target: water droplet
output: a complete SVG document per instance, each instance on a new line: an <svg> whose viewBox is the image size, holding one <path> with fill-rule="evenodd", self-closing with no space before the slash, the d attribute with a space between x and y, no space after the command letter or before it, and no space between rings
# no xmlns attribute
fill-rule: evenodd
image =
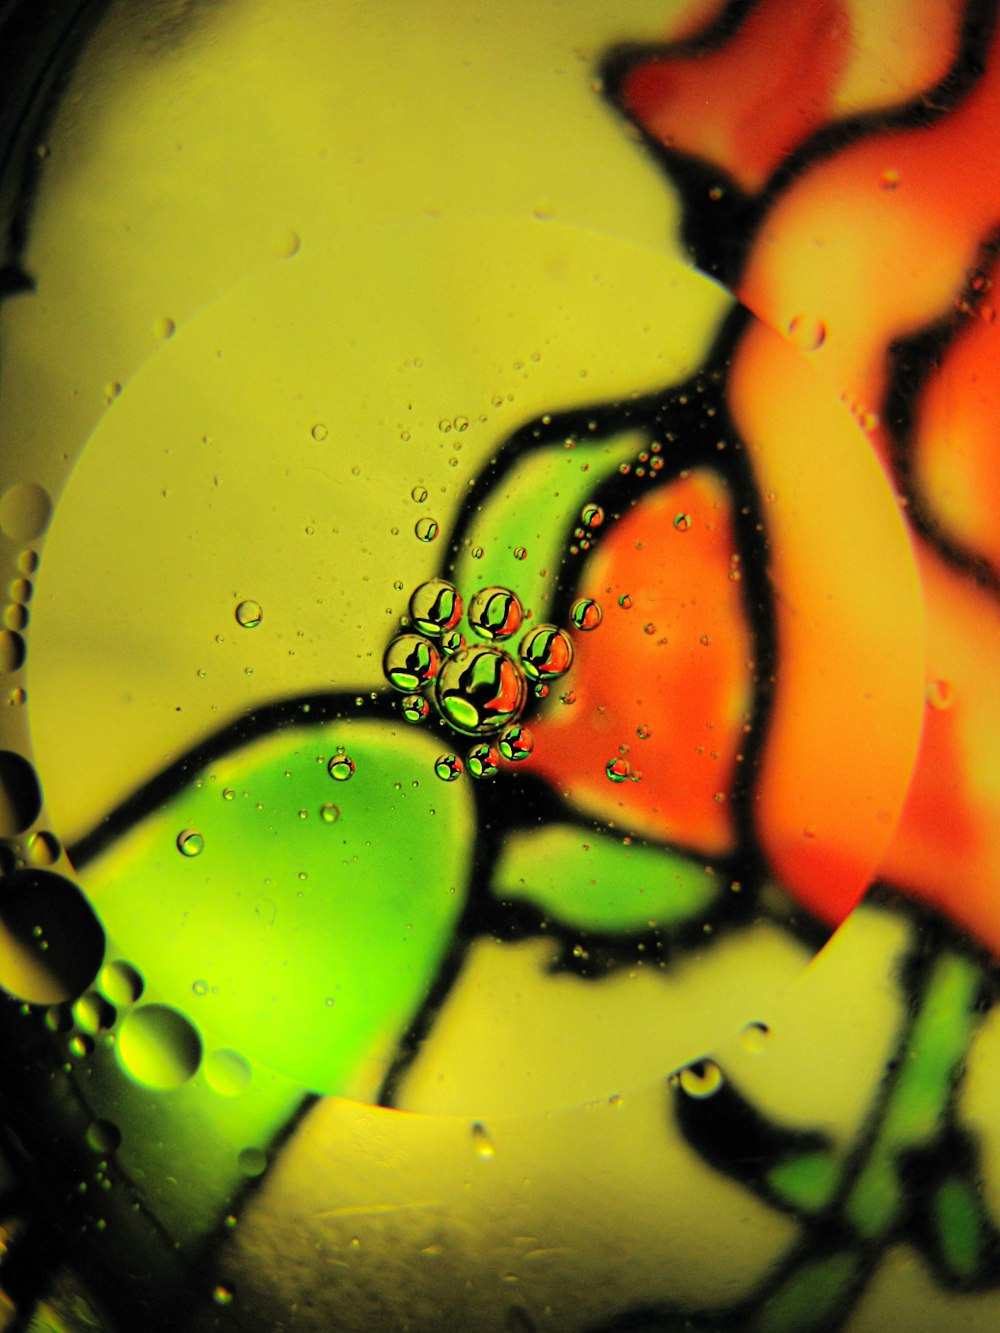
<svg viewBox="0 0 1000 1333"><path fill-rule="evenodd" d="M462 598L455 586L442 579L431 579L417 587L410 598L409 613L414 627L422 634L436 637L454 628L461 619L463 608Z"/></svg>
<svg viewBox="0 0 1000 1333"><path fill-rule="evenodd" d="M86 1134L86 1140L91 1149L100 1154L109 1154L115 1152L119 1147L122 1141L122 1135L118 1126L109 1120L97 1119L90 1124Z"/></svg>
<svg viewBox="0 0 1000 1333"><path fill-rule="evenodd" d="M501 754L509 761L518 762L522 761L528 757L534 748L534 738L528 729L520 725L512 725L504 730L499 737L498 745Z"/></svg>
<svg viewBox="0 0 1000 1333"><path fill-rule="evenodd" d="M630 776L631 767L628 761L620 756L616 756L605 764L605 772L608 779L615 783L623 782Z"/></svg>
<svg viewBox="0 0 1000 1333"><path fill-rule="evenodd" d="M211 1089L220 1095L228 1097L236 1096L245 1091L251 1080L251 1069L247 1060L238 1052L228 1049L220 1049L213 1052L204 1063L204 1073L206 1081Z"/></svg>
<svg viewBox="0 0 1000 1333"><path fill-rule="evenodd" d="M740 1034L740 1045L747 1052L753 1054L760 1054L765 1050L766 1040L769 1035L769 1029L766 1024L759 1022L752 1022L745 1025Z"/></svg>
<svg viewBox="0 0 1000 1333"><path fill-rule="evenodd" d="M174 320L168 317L162 317L154 321L152 328L152 333L155 338L162 340L170 339L174 334L176 330L176 325Z"/></svg>
<svg viewBox="0 0 1000 1333"><path fill-rule="evenodd" d="M339 807L332 803L324 803L320 809L320 817L322 821L327 824L333 824L338 822L341 813Z"/></svg>
<svg viewBox="0 0 1000 1333"><path fill-rule="evenodd" d="M519 654L523 670L533 680L547 680L557 678L569 670L573 659L572 643L567 633L554 625L542 624L530 630L521 641Z"/></svg>
<svg viewBox="0 0 1000 1333"><path fill-rule="evenodd" d="M434 542L439 534L439 525L435 519L428 517L423 517L417 521L415 528L415 534L420 541L426 543Z"/></svg>
<svg viewBox="0 0 1000 1333"><path fill-rule="evenodd" d="M52 514L52 502L44 488L34 483L19 483L8 488L0 499L0 529L15 542L26 542L34 540L46 530Z"/></svg>
<svg viewBox="0 0 1000 1333"><path fill-rule="evenodd" d="M328 766L329 775L336 781L347 781L352 777L355 771L354 761L344 753L337 753L330 760Z"/></svg>
<svg viewBox="0 0 1000 1333"><path fill-rule="evenodd" d="M626 610L631 609L633 603L631 595L627 593L619 595L618 601L618 605L621 609Z"/></svg>
<svg viewBox="0 0 1000 1333"><path fill-rule="evenodd" d="M413 486L411 493L411 498L417 503L423 503L427 500L428 494L427 488L421 485Z"/></svg>
<svg viewBox="0 0 1000 1333"><path fill-rule="evenodd" d="M38 866L50 866L56 863L61 855L62 848L58 839L53 833L46 831L40 831L31 835L27 843L27 860L32 864Z"/></svg>
<svg viewBox="0 0 1000 1333"><path fill-rule="evenodd" d="M427 700L417 694L409 694L402 699L401 710L404 718L408 723L418 724L424 721L430 713L430 706Z"/></svg>
<svg viewBox="0 0 1000 1333"><path fill-rule="evenodd" d="M805 352L817 350L824 343L826 335L826 328L822 321L816 317L808 314L801 314L796 316L789 322L788 329L789 336L794 346Z"/></svg>
<svg viewBox="0 0 1000 1333"><path fill-rule="evenodd" d="M328 438L328 428L326 424L321 422L316 422L312 427L310 432L313 439L318 442L322 442Z"/></svg>
<svg viewBox="0 0 1000 1333"><path fill-rule="evenodd" d="M723 1085L724 1079L721 1069L715 1062L707 1059L695 1062L681 1070L678 1077L679 1086L684 1093L693 1099L704 1099L716 1094Z"/></svg>
<svg viewBox="0 0 1000 1333"><path fill-rule="evenodd" d="M494 1158L496 1154L495 1147L484 1124L478 1121L471 1124L471 1137L475 1154L481 1159L490 1160Z"/></svg>
<svg viewBox="0 0 1000 1333"><path fill-rule="evenodd" d="M383 660L383 670L386 678L393 687L401 692L412 693L426 685L437 676L441 663L439 650L428 640L415 634L403 634L391 641L386 650Z"/></svg>
<svg viewBox="0 0 1000 1333"><path fill-rule="evenodd" d="M151 1088L164 1089L179 1087L191 1079L200 1067L202 1056L202 1041L197 1029L180 1011L163 1004L145 1004L131 1010L123 1022L117 1044L117 1050L122 1064L129 1075L139 1083Z"/></svg>
<svg viewBox="0 0 1000 1333"><path fill-rule="evenodd" d="M586 528L593 529L600 527L603 523L605 517L603 509L598 505L594 503L588 503L583 508L581 512L581 521Z"/></svg>
<svg viewBox="0 0 1000 1333"><path fill-rule="evenodd" d="M437 777L442 780L448 782L456 780L462 773L464 766L460 757L452 753L446 753L439 756L435 762L434 770Z"/></svg>
<svg viewBox="0 0 1000 1333"><path fill-rule="evenodd" d="M42 806L41 789L33 766L22 756L14 751L0 750L0 837L11 837L24 832L39 818Z"/></svg>
<svg viewBox="0 0 1000 1333"><path fill-rule="evenodd" d="M493 641L506 640L516 633L523 621L523 609L517 596L509 589L497 586L489 586L476 593L469 605L468 616L470 627L479 637Z"/></svg>
<svg viewBox="0 0 1000 1333"><path fill-rule="evenodd" d="M688 531L691 527L692 521L690 514L683 512L676 514L673 520L673 525L674 529L680 532Z"/></svg>
<svg viewBox="0 0 1000 1333"><path fill-rule="evenodd" d="M176 846L183 856L190 858L196 857L201 854L204 849L205 843L204 837L199 831L192 829L186 829L177 835Z"/></svg>
<svg viewBox="0 0 1000 1333"><path fill-rule="evenodd" d="M258 1177L266 1171L268 1164L268 1158L266 1152L256 1147L246 1147L238 1154L238 1164L242 1173L249 1177Z"/></svg>
<svg viewBox="0 0 1000 1333"><path fill-rule="evenodd" d="M262 609L259 603L253 600L244 600L239 603L235 610L235 617L239 625L246 629L252 629L258 627L262 620Z"/></svg>
<svg viewBox="0 0 1000 1333"><path fill-rule="evenodd" d="M597 628L601 623L603 616L601 608L597 602L587 598L581 598L574 602L570 611L570 619L575 628L584 631L590 631Z"/></svg>
<svg viewBox="0 0 1000 1333"><path fill-rule="evenodd" d="M14 630L6 629L0 632L0 671L8 673L18 670L23 666L26 656L26 644L24 638Z"/></svg>
<svg viewBox="0 0 1000 1333"><path fill-rule="evenodd" d="M951 682L945 679L937 678L928 681L925 688L925 696L928 706L937 711L943 711L949 709L954 701L954 691Z"/></svg>
<svg viewBox="0 0 1000 1333"><path fill-rule="evenodd" d="M499 770L499 752L495 747L484 742L473 747L467 754L466 761L469 773L476 779L486 779L494 777Z"/></svg>
<svg viewBox="0 0 1000 1333"><path fill-rule="evenodd" d="M124 960L115 960L102 967L98 981L99 988L111 1003L118 1007L125 1007L134 1003L141 997L144 989L144 981L137 969Z"/></svg>
<svg viewBox="0 0 1000 1333"><path fill-rule="evenodd" d="M519 714L526 700L526 687L523 675L511 657L501 649L485 646L464 649L445 660L436 682L435 699L440 715L458 731L468 735L487 734L501 729Z"/></svg>

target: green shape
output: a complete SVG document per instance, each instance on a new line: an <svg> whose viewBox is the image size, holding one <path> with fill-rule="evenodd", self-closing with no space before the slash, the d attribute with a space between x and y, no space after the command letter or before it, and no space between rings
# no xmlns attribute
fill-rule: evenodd
<svg viewBox="0 0 1000 1333"><path fill-rule="evenodd" d="M473 819L468 783L443 784L433 775L440 744L421 733L384 723L355 721L290 729L247 745L196 773L183 791L124 835L87 868L83 885L121 955L140 969L148 983L144 999L167 1003L251 1062L279 1072L311 1091L369 1097L436 976L466 898ZM355 769L346 781L333 781L326 767L341 745ZM197 830L205 846L196 858L182 855L176 841L183 830Z"/></svg>
<svg viewBox="0 0 1000 1333"><path fill-rule="evenodd" d="M495 585L513 590L537 622L542 619L557 585L558 569L564 557L566 535L579 518L583 506L603 480L635 457L649 441L644 432L632 430L601 438L576 439L571 450L562 442L542 445L523 455L503 480L491 488L466 536L455 564L454 578L467 603L481 587ZM513 553L522 546L527 552L520 560ZM480 560L471 555L478 546L484 550Z"/></svg>
<svg viewBox="0 0 1000 1333"><path fill-rule="evenodd" d="M549 916L570 927L598 931L634 932L655 926L669 927L700 918L713 904L721 891L717 878L707 872L703 863L655 847L622 843L621 839L568 824L551 825L535 831L513 833L506 839L494 871L492 891L500 899L527 899Z"/></svg>
<svg viewBox="0 0 1000 1333"><path fill-rule="evenodd" d="M767 1302L753 1327L761 1333L803 1333L828 1327L831 1316L844 1299L857 1275L858 1257L850 1251L839 1251L831 1255L796 1266Z"/></svg>
<svg viewBox="0 0 1000 1333"><path fill-rule="evenodd" d="M963 1062L973 1030L980 1019L975 1009L982 977L977 964L950 953L937 957L925 986L908 1040L900 1054L900 1072L888 1102L867 1160L847 1200L847 1215L864 1236L871 1238L885 1234L898 1215L902 1202L902 1188L897 1174L900 1153L925 1143L938 1129Z"/></svg>
<svg viewBox="0 0 1000 1333"><path fill-rule="evenodd" d="M808 1153L779 1164L768 1173L768 1181L772 1189L790 1206L803 1212L814 1212L826 1207L837 1188L839 1174L839 1163L833 1154L823 1151Z"/></svg>
<svg viewBox="0 0 1000 1333"><path fill-rule="evenodd" d="M968 1182L956 1176L942 1182L934 1200L934 1220L944 1261L953 1274L961 1278L967 1278L975 1272L981 1255L982 1217L978 1199Z"/></svg>

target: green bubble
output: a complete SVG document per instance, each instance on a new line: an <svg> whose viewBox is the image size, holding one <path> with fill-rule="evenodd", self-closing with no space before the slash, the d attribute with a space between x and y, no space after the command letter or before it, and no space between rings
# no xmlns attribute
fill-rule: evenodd
<svg viewBox="0 0 1000 1333"><path fill-rule="evenodd" d="M220 1049L215 1051L206 1060L204 1066L204 1075L209 1087L218 1094L229 1097L238 1095L246 1090L251 1080L251 1069L247 1060L237 1052L229 1049Z"/></svg>
<svg viewBox="0 0 1000 1333"><path fill-rule="evenodd" d="M435 762L435 774L441 780L449 782L456 780L462 772L464 767L462 760L455 754L450 753L440 755Z"/></svg>
<svg viewBox="0 0 1000 1333"><path fill-rule="evenodd" d="M383 671L388 682L396 689L405 693L412 693L430 682L437 674L440 663L440 655L437 648L425 638L415 634L403 634L391 641L383 657Z"/></svg>
<svg viewBox="0 0 1000 1333"><path fill-rule="evenodd" d="M146 1004L132 1010L123 1023L117 1046L121 1063L134 1080L150 1088L165 1089L179 1087L192 1078L200 1066L202 1057L202 1041L197 1029L179 1010L160 1004Z"/></svg>
<svg viewBox="0 0 1000 1333"><path fill-rule="evenodd" d="M493 746L485 742L471 748L468 753L466 761L469 773L476 779L487 779L495 776L499 769L499 751Z"/></svg>
<svg viewBox="0 0 1000 1333"><path fill-rule="evenodd" d="M466 735L488 734L499 730L518 716L524 705L527 692L524 676L512 658L501 649L484 646L463 649L445 662L436 682L436 702L441 716L455 728Z"/></svg>
<svg viewBox="0 0 1000 1333"><path fill-rule="evenodd" d="M205 842L203 835L199 831L192 829L185 829L177 836L176 845L181 854L189 858L197 857L204 850Z"/></svg>
<svg viewBox="0 0 1000 1333"><path fill-rule="evenodd" d="M537 681L555 679L567 672L573 661L573 644L565 631L553 625L540 625L528 631L521 643L519 653L522 668L531 679Z"/></svg>
<svg viewBox="0 0 1000 1333"><path fill-rule="evenodd" d="M522 761L528 757L534 748L534 738L528 729L518 724L507 728L501 735L499 739L499 749L504 758L514 762Z"/></svg>
<svg viewBox="0 0 1000 1333"><path fill-rule="evenodd" d="M432 579L418 586L412 595L409 604L409 613L413 624L422 634L437 637L454 628L461 618L463 607L462 599L458 591L453 585L442 579Z"/></svg>
<svg viewBox="0 0 1000 1333"><path fill-rule="evenodd" d="M523 610L520 600L509 588L490 586L480 590L473 598L469 606L468 617L471 628L479 637L494 641L502 641L514 635L520 627L523 620Z"/></svg>
<svg viewBox="0 0 1000 1333"><path fill-rule="evenodd" d="M580 598L572 605L570 613L571 620L575 628L585 631L595 630L602 620L602 612L598 603L588 598Z"/></svg>

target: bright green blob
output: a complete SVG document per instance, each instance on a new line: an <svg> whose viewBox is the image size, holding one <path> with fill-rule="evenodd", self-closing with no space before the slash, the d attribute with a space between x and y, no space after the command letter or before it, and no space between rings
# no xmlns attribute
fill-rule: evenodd
<svg viewBox="0 0 1000 1333"><path fill-rule="evenodd" d="M809 1212L818 1210L828 1203L838 1185L840 1170L836 1157L829 1152L817 1151L804 1154L777 1166L769 1172L768 1179L772 1188L787 1203L795 1209Z"/></svg>
<svg viewBox="0 0 1000 1333"><path fill-rule="evenodd" d="M981 1210L976 1196L967 1182L956 1177L943 1182L937 1192L934 1209L934 1220L944 1258L951 1272L966 1279L975 1271L980 1257L983 1235Z"/></svg>
<svg viewBox="0 0 1000 1333"><path fill-rule="evenodd" d="M173 1089L185 1083L198 1071L202 1056L202 1041L197 1029L183 1013L167 1005L147 1004L132 1010L123 1024L118 1038L117 1049L124 1068L138 1082L153 1089Z"/></svg>

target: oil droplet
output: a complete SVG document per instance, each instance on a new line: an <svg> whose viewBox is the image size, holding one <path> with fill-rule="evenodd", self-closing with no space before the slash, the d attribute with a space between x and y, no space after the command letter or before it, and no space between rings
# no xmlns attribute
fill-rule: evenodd
<svg viewBox="0 0 1000 1333"><path fill-rule="evenodd" d="M556 679L570 669L573 658L572 642L565 631L553 625L542 624L529 631L521 641L519 652L522 667L526 675L534 681Z"/></svg>
<svg viewBox="0 0 1000 1333"><path fill-rule="evenodd" d="M32 864L38 866L52 866L59 858L62 851L61 845L58 839L53 833L46 831L40 831L31 835L27 844L27 860Z"/></svg>
<svg viewBox="0 0 1000 1333"><path fill-rule="evenodd" d="M437 537L439 533L439 525L435 519L428 517L423 517L417 521L415 528L415 535L421 542L428 543L433 542Z"/></svg>
<svg viewBox="0 0 1000 1333"><path fill-rule="evenodd" d="M23 578L16 578L9 584L8 595L13 602L23 605L29 602L33 595L33 586L30 580Z"/></svg>
<svg viewBox="0 0 1000 1333"><path fill-rule="evenodd" d="M437 676L441 662L439 650L426 639L415 634L403 634L391 641L386 650L383 660L383 672L389 683L400 692L413 693L432 681Z"/></svg>
<svg viewBox="0 0 1000 1333"><path fill-rule="evenodd" d="M442 579L432 579L418 586L412 594L409 604L409 614L414 627L422 634L437 637L454 628L461 619L463 608L462 598L454 585Z"/></svg>
<svg viewBox="0 0 1000 1333"><path fill-rule="evenodd" d="M74 1003L72 1011L75 1023L82 1030L92 1035L108 1030L113 1026L117 1018L117 1013L113 1005L96 991L89 991Z"/></svg>
<svg viewBox="0 0 1000 1333"><path fill-rule="evenodd" d="M446 753L439 756L435 762L434 770L437 777L443 781L450 782L456 780L462 773L464 766L460 757L452 753Z"/></svg>
<svg viewBox="0 0 1000 1333"><path fill-rule="evenodd" d="M478 1121L471 1124L471 1136L475 1155L484 1160L492 1160L496 1154L495 1147L484 1124Z"/></svg>
<svg viewBox="0 0 1000 1333"><path fill-rule="evenodd" d="M328 769L329 775L336 781L347 781L352 777L355 771L354 761L347 754L339 753L329 760Z"/></svg>
<svg viewBox="0 0 1000 1333"><path fill-rule="evenodd" d="M244 600L237 605L235 612L235 617L239 625L246 629L252 629L258 627L262 620L262 609L259 603L253 600Z"/></svg>
<svg viewBox="0 0 1000 1333"><path fill-rule="evenodd" d="M497 749L485 742L471 748L467 755L466 762L469 772L475 779L488 779L494 777L499 770L499 753Z"/></svg>
<svg viewBox="0 0 1000 1333"><path fill-rule="evenodd" d="M320 809L320 817L322 821L327 824L333 824L338 822L341 813L339 807L332 803L324 803Z"/></svg>
<svg viewBox="0 0 1000 1333"><path fill-rule="evenodd" d="M39 563L39 557L37 552L30 549L22 551L18 559L18 567L21 572L25 574L31 575L37 570Z"/></svg>
<svg viewBox="0 0 1000 1333"><path fill-rule="evenodd" d="M446 660L436 681L435 698L440 715L458 731L468 735L488 734L504 727L519 714L526 700L526 687L524 677L511 657L499 648L478 645L460 651Z"/></svg>
<svg viewBox="0 0 1000 1333"><path fill-rule="evenodd" d="M408 723L419 724L429 716L430 708L428 701L418 694L409 694L404 697L401 704L401 710L404 718Z"/></svg>
<svg viewBox="0 0 1000 1333"><path fill-rule="evenodd" d="M596 629L601 623L603 616L601 608L597 602L583 597L573 603L570 613L570 619L575 628L584 631L590 631Z"/></svg>
<svg viewBox="0 0 1000 1333"><path fill-rule="evenodd" d="M186 829L177 835L176 844L178 849L185 857L192 858L201 854L204 849L205 841L201 833L193 829Z"/></svg>
<svg viewBox="0 0 1000 1333"><path fill-rule="evenodd" d="M125 1070L134 1080L148 1087L158 1089L176 1088L189 1081L199 1069L202 1057L202 1041L197 1029L180 1011L164 1004L145 1004L133 1009L124 1020L117 1044L118 1055Z"/></svg>
<svg viewBox="0 0 1000 1333"><path fill-rule="evenodd" d="M412 487L411 496L412 500L417 503L423 503L427 500L428 494L426 487L420 485Z"/></svg>
<svg viewBox="0 0 1000 1333"><path fill-rule="evenodd" d="M34 483L18 483L8 488L0 499L0 529L15 542L26 542L34 540L45 531L51 518L52 504L50 497L44 488Z"/></svg>
<svg viewBox="0 0 1000 1333"><path fill-rule="evenodd" d="M269 247L274 255L279 258L292 258L299 252L301 245L301 239L298 233L289 227L275 233L270 240Z"/></svg>
<svg viewBox="0 0 1000 1333"><path fill-rule="evenodd" d="M120 1147L122 1140L122 1135L118 1126L109 1120L97 1119L90 1124L86 1134L86 1139L89 1147L96 1152L102 1154L109 1154L114 1152Z"/></svg>
<svg viewBox="0 0 1000 1333"><path fill-rule="evenodd" d="M822 321L816 317L808 314L801 314L794 317L788 325L788 333L793 344L800 350L807 352L816 350L821 347L825 340L826 334L826 328Z"/></svg>
<svg viewBox="0 0 1000 1333"><path fill-rule="evenodd" d="M605 772L608 779L615 783L622 783L630 776L631 768L629 762L621 756L616 756L605 764Z"/></svg>
<svg viewBox="0 0 1000 1333"><path fill-rule="evenodd" d="M112 381L105 384L103 391L104 399L106 405L110 405L121 395L123 388L122 384L117 381Z"/></svg>
<svg viewBox="0 0 1000 1333"><path fill-rule="evenodd" d="M692 524L692 520L690 514L683 512L676 514L673 520L673 528L681 533L689 530Z"/></svg>
<svg viewBox="0 0 1000 1333"><path fill-rule="evenodd" d="M724 1081L722 1071L714 1061L702 1060L694 1063L681 1070L678 1079L680 1089L690 1097L696 1099L705 1099L718 1092Z"/></svg>
<svg viewBox="0 0 1000 1333"><path fill-rule="evenodd" d="M631 596L626 593L619 596L618 600L618 604L621 609L626 610L631 609L633 602Z"/></svg>
<svg viewBox="0 0 1000 1333"><path fill-rule="evenodd" d="M174 320L168 317L162 317L154 321L152 328L152 333L155 338L162 340L170 339L174 334L176 330L176 325Z"/></svg>
<svg viewBox="0 0 1000 1333"><path fill-rule="evenodd" d="M934 710L941 711L949 709L954 701L954 692L951 682L945 679L939 678L927 681L925 696L927 704Z"/></svg>
<svg viewBox="0 0 1000 1333"><path fill-rule="evenodd" d="M598 505L594 503L589 503L582 508L581 515L581 521L586 528L595 529L602 525L605 517L603 509Z"/></svg>
<svg viewBox="0 0 1000 1333"><path fill-rule="evenodd" d="M473 559L481 560L485 554L483 546L477 546L472 549L471 554Z"/></svg>
<svg viewBox="0 0 1000 1333"><path fill-rule="evenodd" d="M23 665L26 657L26 644L24 638L14 630L6 629L0 632L0 672L10 673L20 669Z"/></svg>
<svg viewBox="0 0 1000 1333"><path fill-rule="evenodd" d="M29 612L26 606L16 603L5 607L3 618L4 626L13 631L20 631L27 627L29 620Z"/></svg>
<svg viewBox="0 0 1000 1333"><path fill-rule="evenodd" d="M204 1072L206 1081L211 1089L220 1095L228 1097L236 1096L245 1091L251 1082L251 1069L247 1060L238 1052L228 1049L220 1049L213 1052L204 1063Z"/></svg>
<svg viewBox="0 0 1000 1333"><path fill-rule="evenodd" d="M233 1294L231 1290L222 1284L214 1286L212 1297L214 1304L221 1307L229 1306L233 1300Z"/></svg>
<svg viewBox="0 0 1000 1333"><path fill-rule="evenodd" d="M497 586L489 586L476 593L469 605L468 617L471 628L479 637L493 641L503 641L515 634L523 621L523 608L516 594L509 589Z"/></svg>
<svg viewBox="0 0 1000 1333"><path fill-rule="evenodd" d="M649 738L651 734L650 727L641 724L637 729L636 733L639 739L645 740Z"/></svg>
<svg viewBox="0 0 1000 1333"><path fill-rule="evenodd" d="M766 1040L769 1034L769 1029L766 1024L759 1022L752 1022L745 1025L741 1031L739 1040L742 1048L750 1054L761 1054L766 1046Z"/></svg>
<svg viewBox="0 0 1000 1333"><path fill-rule="evenodd" d="M500 735L498 744L501 755L508 760L514 762L521 762L530 755L534 746L534 738L528 729L520 725L514 725L505 729Z"/></svg>
<svg viewBox="0 0 1000 1333"><path fill-rule="evenodd" d="M453 656L460 651L467 647L467 642L465 636L457 628L443 633L441 640L441 648L447 654Z"/></svg>
<svg viewBox="0 0 1000 1333"><path fill-rule="evenodd" d="M223 788L222 795L223 799L228 802L235 799L235 790L230 787Z"/></svg>
<svg viewBox="0 0 1000 1333"><path fill-rule="evenodd" d="M40 816L42 805L41 789L33 766L21 755L13 751L0 750L0 837L11 837L25 832Z"/></svg>
<svg viewBox="0 0 1000 1333"><path fill-rule="evenodd" d="M258 1177L266 1171L268 1163L267 1153L256 1147L246 1147L238 1154L238 1164L242 1173L249 1177Z"/></svg>
<svg viewBox="0 0 1000 1333"><path fill-rule="evenodd" d="M322 442L328 438L328 428L326 424L321 422L316 422L312 427L310 432L313 439L318 442Z"/></svg>
<svg viewBox="0 0 1000 1333"><path fill-rule="evenodd" d="M125 1007L135 1003L142 995L144 988L144 981L137 969L124 960L115 960L106 964L101 970L98 981L99 988L109 1001L117 1007Z"/></svg>

